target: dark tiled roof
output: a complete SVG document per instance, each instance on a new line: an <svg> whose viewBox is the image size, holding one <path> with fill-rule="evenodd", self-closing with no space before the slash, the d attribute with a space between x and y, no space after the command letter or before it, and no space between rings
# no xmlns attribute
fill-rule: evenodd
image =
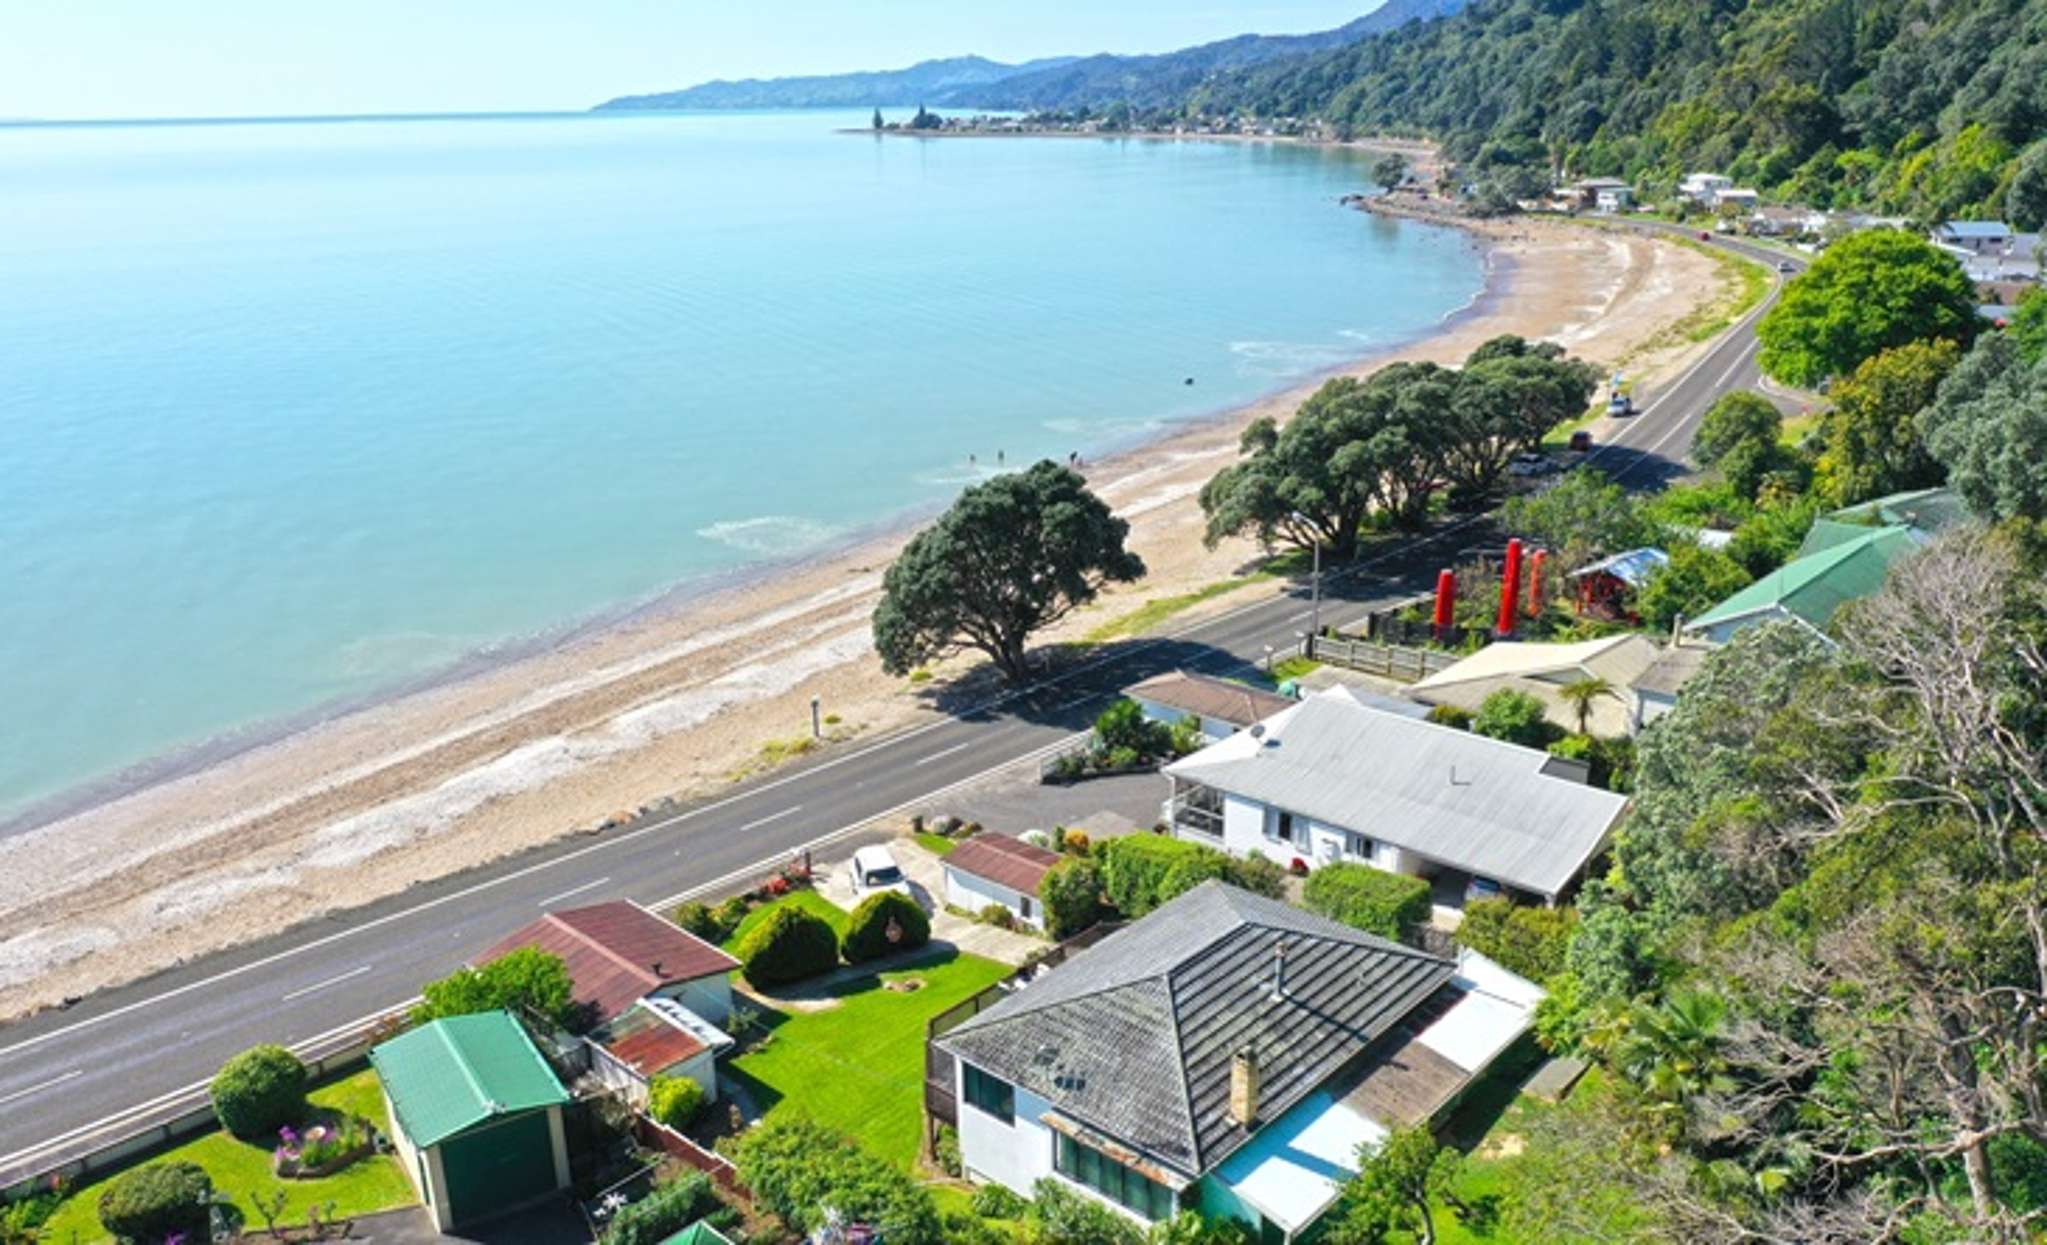
<svg viewBox="0 0 2047 1245"><path fill-rule="evenodd" d="M1213 1166L1249 1137L1228 1112L1231 1056L1249 1046L1261 1065L1260 1122L1273 1120L1344 1067L1452 979L1452 963L1222 884L1210 881L1176 899L945 1035L939 1044L957 1057L1042 1096L1064 1115L1114 1136L1194 1178ZM1276 947L1286 945L1284 992L1274 997Z"/></svg>
<svg viewBox="0 0 2047 1245"><path fill-rule="evenodd" d="M1218 678L1181 671L1172 671L1144 681L1125 689L1126 695L1145 699L1172 708L1244 727L1291 707L1295 702L1288 698Z"/></svg>
<svg viewBox="0 0 2047 1245"><path fill-rule="evenodd" d="M1035 895L1044 876L1061 859L1057 854L1008 835L984 831L961 842L943 858L943 865L1029 895Z"/></svg>
<svg viewBox="0 0 2047 1245"><path fill-rule="evenodd" d="M737 969L739 963L723 951L628 901L613 902L549 913L492 946L478 960L487 963L521 947L532 946L563 958L572 981L576 1001L595 1006L600 1021L620 1014L634 1002L660 988Z"/></svg>

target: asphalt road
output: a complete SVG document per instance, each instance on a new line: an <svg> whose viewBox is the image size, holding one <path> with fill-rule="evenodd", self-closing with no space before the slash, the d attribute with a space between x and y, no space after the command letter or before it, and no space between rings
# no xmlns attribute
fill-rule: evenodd
<svg viewBox="0 0 2047 1245"><path fill-rule="evenodd" d="M1310 615L1305 581L1287 594L1133 644L998 702L962 707L946 720L822 754L721 796L600 834L570 839L92 996L72 1006L0 1027L0 1185L200 1104L205 1081L226 1057L256 1042L282 1042L310 1056L345 1044L368 1020L409 1000L420 984L460 966L469 955L548 908L622 897L654 905L741 888L799 849L814 848L820 863L844 857L871 821L941 805L943 793L992 769L1055 747L1084 725L1119 688L1172 667L1228 674L1293 643ZM1641 409L1592 460L1630 486L1647 487L1680 472L1701 415L1720 394L1757 382L1752 316L1723 337L1691 370L1641 399ZM1431 588L1435 571L1463 547L1499 544L1483 520L1464 520L1325 579L1322 621L1343 624L1381 603ZM1774 266L1779 254L1740 246Z"/></svg>

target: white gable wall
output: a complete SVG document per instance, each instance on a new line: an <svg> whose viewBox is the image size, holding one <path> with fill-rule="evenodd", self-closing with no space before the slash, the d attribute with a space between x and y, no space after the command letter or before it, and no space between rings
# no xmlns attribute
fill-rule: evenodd
<svg viewBox="0 0 2047 1245"><path fill-rule="evenodd" d="M1014 1087L1014 1123L1008 1125L967 1101L964 1092L962 1062L955 1059L955 1086L961 1159L969 1178L998 1183L1029 1199L1035 1182L1053 1173L1053 1133L1038 1120L1051 1110L1051 1104L1020 1086Z"/></svg>
<svg viewBox="0 0 2047 1245"><path fill-rule="evenodd" d="M1026 896L1020 892L987 879L948 866L944 869L946 880L946 902L976 914L990 904L1005 906L1018 920L1036 928L1043 928L1043 904L1034 896Z"/></svg>
<svg viewBox="0 0 2047 1245"><path fill-rule="evenodd" d="M1427 863L1420 857L1383 841L1371 840L1368 855L1360 856L1351 851L1350 836L1344 828L1298 815L1294 817L1294 843L1275 838L1278 809L1232 794L1224 795L1224 846L1231 854L1261 854L1284 867L1296 859L1304 860L1311 868L1337 861L1366 863L1390 872L1419 875ZM1356 830L1370 841L1369 830Z"/></svg>

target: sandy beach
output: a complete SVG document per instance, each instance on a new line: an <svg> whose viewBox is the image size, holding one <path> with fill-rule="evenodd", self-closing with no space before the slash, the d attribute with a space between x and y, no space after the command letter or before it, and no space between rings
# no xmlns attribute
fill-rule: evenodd
<svg viewBox="0 0 2047 1245"><path fill-rule="evenodd" d="M907 534L899 529L820 559L781 569L475 675L353 712L184 776L0 841L0 1018L20 1014L601 824L650 805L712 793L766 764L773 743L808 735L810 697L820 697L836 740L867 738L930 718L932 692L975 665L962 659L919 684L883 675L869 645L868 622L883 570ZM1470 226L1489 257L1490 287L1475 306L1427 339L1346 367L1362 374L1397 358L1456 362L1481 341L1507 331L1562 342L1579 355L1643 378L1680 368L1700 347L1673 340L1667 327L1729 292L1712 260L1684 248L1551 222L1513 221ZM1198 488L1235 454L1239 430L1253 418L1288 414L1314 385L1303 385L1088 466L1091 483L1126 519L1151 575L1070 618L1048 640L1076 637L1155 598L1178 594L1233 576L1260 554L1248 541L1202 548ZM1208 608L1232 609L1279 587L1265 582L1231 592Z"/></svg>

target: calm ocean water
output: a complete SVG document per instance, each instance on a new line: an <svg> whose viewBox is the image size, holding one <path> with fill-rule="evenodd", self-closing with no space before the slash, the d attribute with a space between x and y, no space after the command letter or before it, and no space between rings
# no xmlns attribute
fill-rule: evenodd
<svg viewBox="0 0 2047 1245"><path fill-rule="evenodd" d="M0 128L0 822L54 793L171 750L423 676L474 653L749 564L812 550L905 510L941 504L1002 451L1010 464L1099 450L1250 398L1434 325L1479 289L1480 259L1460 237L1338 209L1335 196L1364 187L1366 165L1343 153L1244 145L1111 141L881 140L832 132L863 117L813 113Z"/></svg>

